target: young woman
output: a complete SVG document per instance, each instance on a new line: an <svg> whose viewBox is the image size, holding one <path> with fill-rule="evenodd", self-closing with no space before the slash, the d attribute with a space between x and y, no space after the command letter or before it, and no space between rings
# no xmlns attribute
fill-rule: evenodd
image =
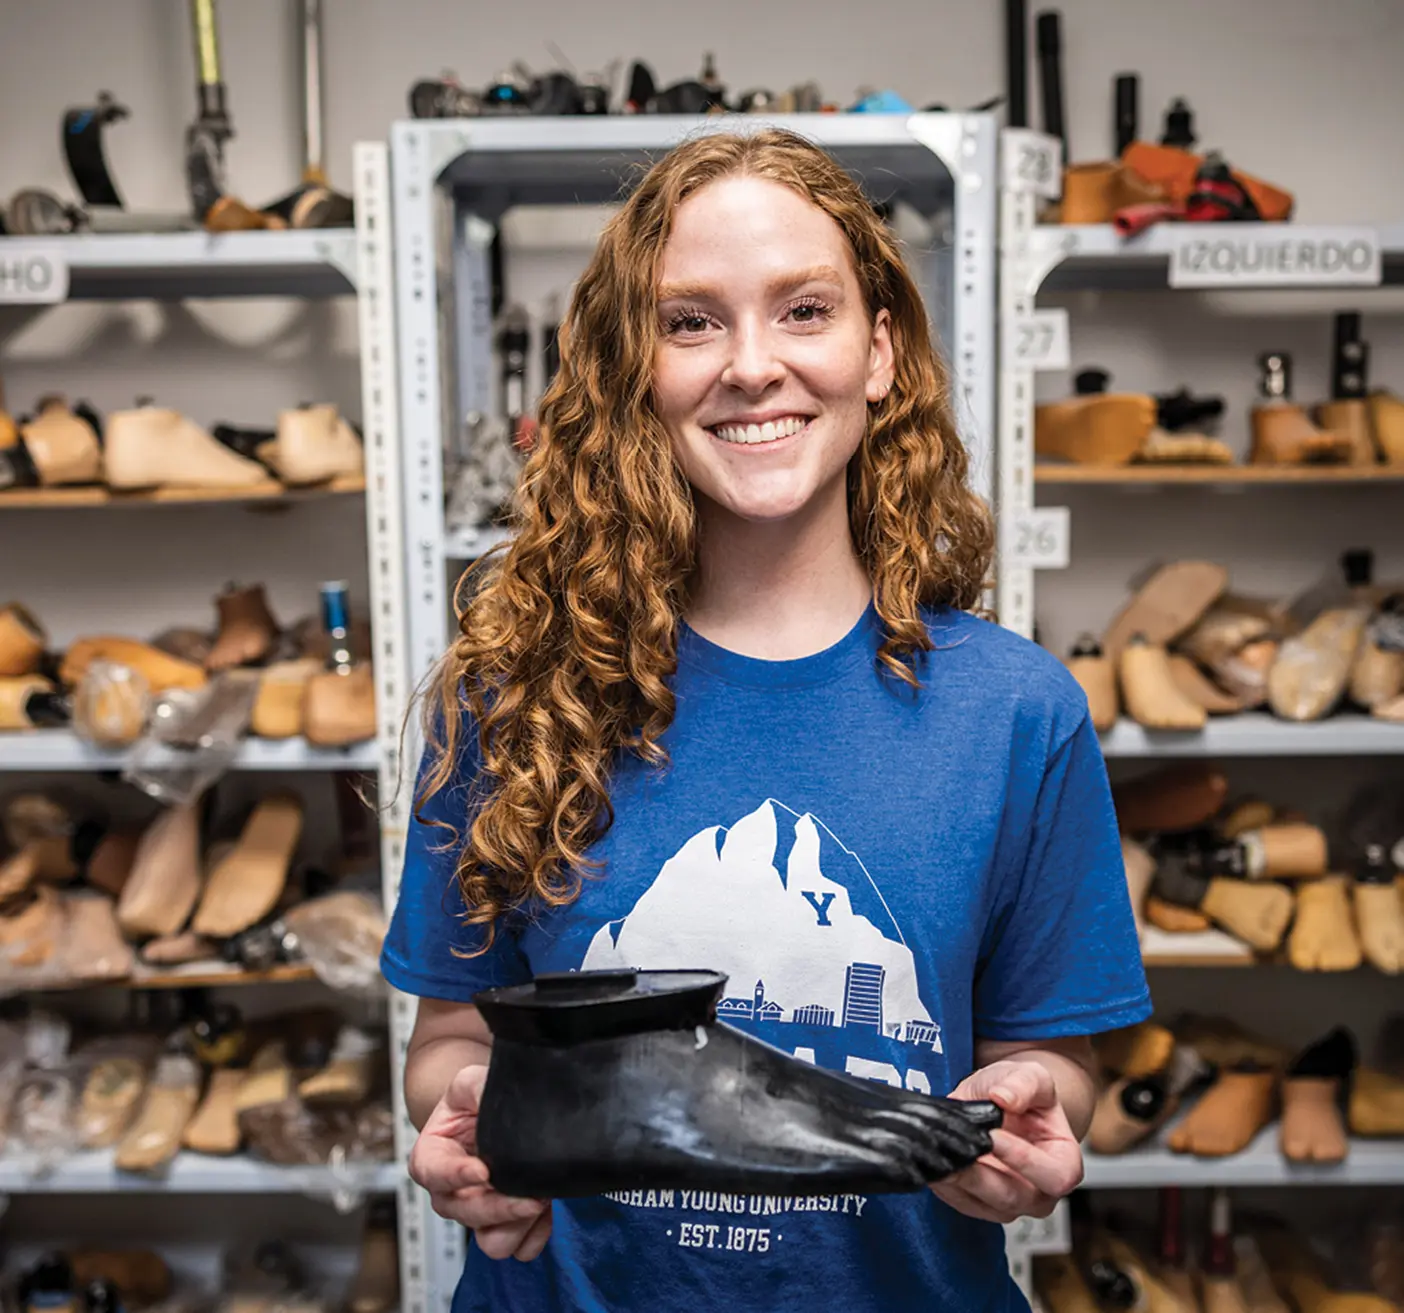
<svg viewBox="0 0 1404 1313"><path fill-rule="evenodd" d="M1082 1178L1079 1147L1094 1101L1089 1034L1134 1023L1149 1012L1104 766L1082 692L1054 658L973 614L991 558L988 513L965 486L966 464L921 301L893 240L848 174L801 137L769 130L693 139L656 164L608 227L576 290L562 331L560 372L542 403L540 442L521 479L519 529L504 557L474 575L428 717L431 741L383 972L394 986L421 997L404 1086L419 1136L409 1167L441 1213L474 1233L455 1310L505 1310L1006 1310L1026 1307L1008 1275L998 1221L1046 1213ZM920 1194L780 1201L741 1248L726 1244L735 1200L684 1194L549 1202L500 1196L474 1153L474 1126L492 1039L470 1002L475 992L553 971L615 967L715 969L729 974L725 1019L817 1064L926 1092L996 1100L1006 1115L991 1157Z"/></svg>

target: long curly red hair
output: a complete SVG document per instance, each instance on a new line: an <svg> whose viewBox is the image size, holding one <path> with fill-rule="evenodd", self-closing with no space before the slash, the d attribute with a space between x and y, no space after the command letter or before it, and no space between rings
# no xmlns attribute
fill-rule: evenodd
<svg viewBox="0 0 1404 1313"><path fill-rule="evenodd" d="M467 922L485 927L490 945L498 918L521 909L568 904L595 867L586 852L613 822L609 776L621 753L658 765L667 760L660 738L673 720L677 636L697 558L697 525L692 495L652 402L652 373L658 335L655 284L676 207L717 178L747 174L787 186L827 213L846 234L869 315L888 309L895 360L895 380L885 400L869 407L869 427L848 472L851 534L870 577L885 637L878 660L893 675L915 685L915 655L932 647L919 609L941 603L964 611L977 607L994 548L987 506L967 487L967 457L952 416L949 376L933 347L923 301L894 240L855 181L825 152L795 133L767 128L747 134L700 134L655 163L606 227L560 325L560 369L539 405L539 441L520 478L512 541L460 580L457 636L433 677L424 717L430 753L418 805L456 780L469 755L464 726L475 726L480 764L454 845Z"/></svg>

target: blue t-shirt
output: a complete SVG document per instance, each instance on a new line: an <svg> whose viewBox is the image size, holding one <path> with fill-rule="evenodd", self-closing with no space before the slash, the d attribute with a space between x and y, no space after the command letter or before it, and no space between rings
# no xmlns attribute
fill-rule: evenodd
<svg viewBox="0 0 1404 1313"><path fill-rule="evenodd" d="M535 972L618 967L715 969L730 976L719 1018L819 1065L942 1095L972 1071L974 1039L1033 1040L1094 1033L1135 1023L1150 1013L1104 763L1081 689L1054 658L1003 628L945 608L926 616L936 649L919 663L920 693L874 667L882 628L873 608L834 646L801 660L765 661L735 654L681 628L669 765L659 771L631 758L619 763L611 783L615 823L589 855L605 863L574 904L524 919L482 957L453 955L482 941L454 915L463 909L440 828L412 826L400 896L382 958L389 983L415 995L466 1002L481 988L527 981ZM662 1191L556 1202L550 1246L534 1263L492 1262L471 1246L454 1313L672 1313L683 1310L994 1313L1028 1308L1007 1272L1001 1227L961 1216L929 1193L798 1198ZM468 779L438 793L425 811L463 828Z"/></svg>

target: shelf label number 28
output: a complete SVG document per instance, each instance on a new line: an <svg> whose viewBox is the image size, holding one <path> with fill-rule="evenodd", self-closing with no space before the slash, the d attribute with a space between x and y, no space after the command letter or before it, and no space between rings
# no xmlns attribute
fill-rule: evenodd
<svg viewBox="0 0 1404 1313"><path fill-rule="evenodd" d="M1007 129L1003 135L1004 181L1008 189L1054 199L1061 195L1062 167L1061 142L1056 138L1025 129Z"/></svg>

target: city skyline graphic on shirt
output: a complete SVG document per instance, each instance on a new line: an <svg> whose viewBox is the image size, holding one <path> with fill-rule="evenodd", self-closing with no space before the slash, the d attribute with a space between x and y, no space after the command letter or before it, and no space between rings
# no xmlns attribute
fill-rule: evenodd
<svg viewBox="0 0 1404 1313"><path fill-rule="evenodd" d="M580 969L712 969L728 975L731 990L717 1007L720 1020L811 1027L879 1036L943 1053L939 1020L920 994L915 960L885 898L861 859L819 817L770 798L732 824L708 826L689 837L666 862L626 915L599 927L588 948Z"/></svg>

